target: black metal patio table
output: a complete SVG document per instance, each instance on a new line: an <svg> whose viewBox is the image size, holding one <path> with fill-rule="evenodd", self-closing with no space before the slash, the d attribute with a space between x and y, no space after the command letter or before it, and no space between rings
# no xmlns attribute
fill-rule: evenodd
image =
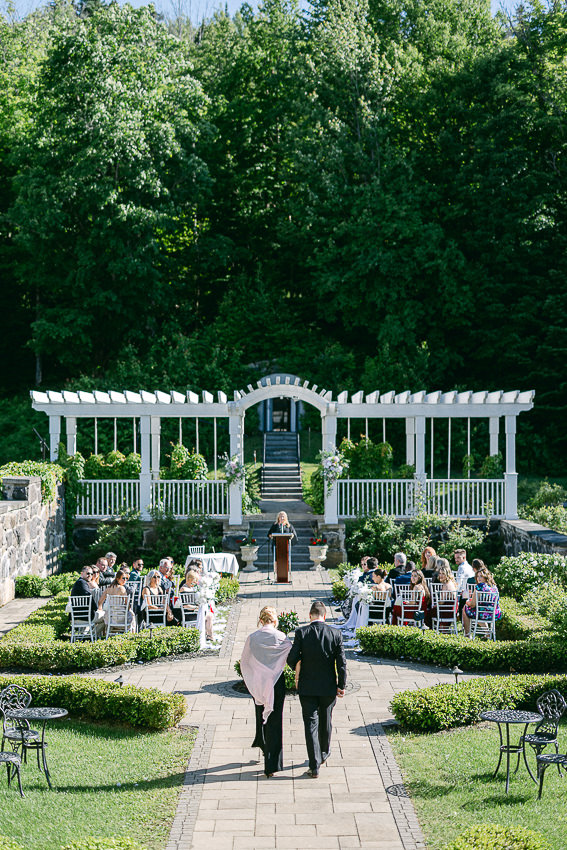
<svg viewBox="0 0 567 850"><path fill-rule="evenodd" d="M493 778L497 776L504 752L506 755L506 794L509 790L510 768L510 754L517 754L518 758L515 772L518 771L521 754L529 774L531 775L527 762L523 737L526 733L529 724L536 723L543 719L541 714L533 712L516 710L491 710L480 713L481 720L497 723L500 740L500 756ZM510 744L510 726L519 724L524 727L518 744ZM506 727L506 742L504 745L502 726Z"/></svg>
<svg viewBox="0 0 567 850"><path fill-rule="evenodd" d="M41 750L43 769L50 789L52 789L49 770L47 765L46 752L45 731L47 722L65 718L68 714L67 709L52 707L30 707L19 709L13 709L6 712L6 716L13 720L22 720L34 723L42 723L41 739L35 742L25 741L22 735L22 749L36 749L38 758L38 767L41 768L39 761L39 751Z"/></svg>

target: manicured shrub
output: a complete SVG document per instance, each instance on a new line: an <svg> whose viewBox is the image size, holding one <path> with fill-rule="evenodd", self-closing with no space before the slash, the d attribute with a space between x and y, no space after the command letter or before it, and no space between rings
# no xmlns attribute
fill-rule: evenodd
<svg viewBox="0 0 567 850"><path fill-rule="evenodd" d="M224 604L229 600L235 598L239 591L240 587L238 579L232 576L223 575L220 580L219 587L216 594L216 598L217 604Z"/></svg>
<svg viewBox="0 0 567 850"><path fill-rule="evenodd" d="M347 586L343 580L338 580L332 583L332 595L335 600L339 602L345 600L348 596L349 592Z"/></svg>
<svg viewBox="0 0 567 850"><path fill-rule="evenodd" d="M76 676L48 676L24 675L17 678L17 682L31 693L34 705L63 707L67 709L70 715L85 720L108 721L121 724L151 729L163 729L175 725L184 716L186 709L185 698L180 694L167 694L155 689L140 688L130 685L121 686L117 683ZM14 676L0 676L0 689L14 683Z"/></svg>
<svg viewBox="0 0 567 850"><path fill-rule="evenodd" d="M555 580L561 585L567 588L567 558L557 554L522 553L514 557L503 557L493 571L495 579L501 593L516 599L522 599L526 594L551 580Z"/></svg>
<svg viewBox="0 0 567 850"><path fill-rule="evenodd" d="M415 627L383 626L372 626L357 630L357 637L364 652L377 656L417 661L447 667L459 666L463 669L484 672L501 670L523 672L546 671L565 668L566 664L565 642L552 632L536 632L525 640L499 641L470 640L462 636L445 636L429 630L423 631Z"/></svg>
<svg viewBox="0 0 567 850"><path fill-rule="evenodd" d="M551 627L550 620L526 611L524 605L509 597L500 597L500 605L502 616L496 623L496 635L499 640L522 640L528 638L535 632Z"/></svg>
<svg viewBox="0 0 567 850"><path fill-rule="evenodd" d="M45 579L39 576L33 575L26 575L16 578L15 583L15 596L19 598L24 598L39 597L44 589L45 583Z"/></svg>
<svg viewBox="0 0 567 850"><path fill-rule="evenodd" d="M549 850L550 846L543 836L527 828L514 826L504 826L493 824L480 824L469 828L453 842L446 846L444 850Z"/></svg>
<svg viewBox="0 0 567 850"><path fill-rule="evenodd" d="M91 837L77 840L69 844L64 845L60 850L146 850L146 848L134 839L126 836L118 836L120 837L100 838Z"/></svg>
<svg viewBox="0 0 567 850"><path fill-rule="evenodd" d="M396 695L390 703L390 708L401 726L415 732L434 732L454 727L468 725L479 721L482 711L498 709L517 709L535 710L537 698L545 691L555 688L567 698L567 675L516 675L504 677L489 676L454 684L443 684L421 689L404 691Z"/></svg>
<svg viewBox="0 0 567 850"><path fill-rule="evenodd" d="M37 576L31 575L22 576L16 579L15 586L15 596L21 598L27 598L54 595L54 596L62 592L68 592L79 576L79 572L68 572L66 573L57 573L45 578Z"/></svg>

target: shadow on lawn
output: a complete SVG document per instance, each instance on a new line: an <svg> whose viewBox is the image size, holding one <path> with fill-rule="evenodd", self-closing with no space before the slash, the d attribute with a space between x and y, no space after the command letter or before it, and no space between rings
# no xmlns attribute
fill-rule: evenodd
<svg viewBox="0 0 567 850"><path fill-rule="evenodd" d="M95 784L91 783L82 785L78 784L68 785L57 783L52 775L52 780L55 790L73 795L78 795L86 793L92 794L93 791L120 793L143 790L164 789L173 787L177 788L183 785L185 777L185 772L180 772L148 780L142 780L136 783L132 782L124 782L119 784ZM39 781L26 783L26 791L34 791L49 790L44 778L38 777Z"/></svg>

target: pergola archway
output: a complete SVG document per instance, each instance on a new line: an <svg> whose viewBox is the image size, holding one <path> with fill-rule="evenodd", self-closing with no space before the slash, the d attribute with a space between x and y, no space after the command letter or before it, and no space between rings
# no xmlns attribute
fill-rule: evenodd
<svg viewBox="0 0 567 850"><path fill-rule="evenodd" d="M231 402L224 392L210 393L147 392L31 392L33 408L49 415L50 457L55 461L64 419L67 452L74 455L76 448L77 420L89 418L131 418L140 422L142 468L136 501L143 518L149 518L151 507L167 482L158 482L159 476L161 418L186 419L207 417L217 419L228 419L230 454L243 461L244 419L249 408L266 400L282 397L314 406L321 415L323 450L336 450L337 419L404 419L406 434L406 462L415 466L415 481L423 489L428 481L425 466L426 420L462 418L469 419L485 418L489 420L489 454L496 455L499 449L500 419L504 418L506 471L502 483L501 509L494 514L513 518L517 517L517 481L515 451L516 418L519 414L533 407L534 391L429 392L375 392L365 395L361 391L350 395L343 390L334 401L332 392L291 375L282 374L268 377L235 392ZM231 525L242 524L241 486L233 484L225 493L223 481L216 481L192 490L202 495L207 490L207 496L198 507L216 516L227 516ZM344 482L340 481L325 496L325 522L333 524L354 512L356 499L350 501ZM365 504L373 503L365 480ZM459 481L448 476L447 481L453 484Z"/></svg>

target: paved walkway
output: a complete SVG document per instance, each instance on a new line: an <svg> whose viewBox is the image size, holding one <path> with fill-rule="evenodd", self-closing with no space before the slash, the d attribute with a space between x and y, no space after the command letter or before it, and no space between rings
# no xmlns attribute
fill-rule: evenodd
<svg viewBox="0 0 567 850"><path fill-rule="evenodd" d="M302 622L307 620L311 600L328 598L329 585L323 572L295 573L293 586L262 583L255 574L241 574L241 601L234 606L220 655L158 663L129 669L122 674L127 683L185 693L189 709L184 723L200 728L195 749L190 763L167 850L290 850L366 848L370 850L416 850L425 846L411 802L403 790L402 780L380 723L391 719L388 703L395 692L451 679L450 674L404 663L384 663L347 652L348 673L352 688L334 709L332 755L317 780L309 779L299 699L287 696L284 709L284 771L268 781L263 774L263 764L257 761L258 751L249 747L254 735L254 714L250 699L231 688L237 677L233 668L248 634L255 629L260 607L270 603L279 611L296 609ZM116 672L103 677L114 679Z"/></svg>
<svg viewBox="0 0 567 850"><path fill-rule="evenodd" d="M42 598L19 599L15 599L0 607L0 637L12 629L24 620L38 608L46 604L52 597L40 597Z"/></svg>

